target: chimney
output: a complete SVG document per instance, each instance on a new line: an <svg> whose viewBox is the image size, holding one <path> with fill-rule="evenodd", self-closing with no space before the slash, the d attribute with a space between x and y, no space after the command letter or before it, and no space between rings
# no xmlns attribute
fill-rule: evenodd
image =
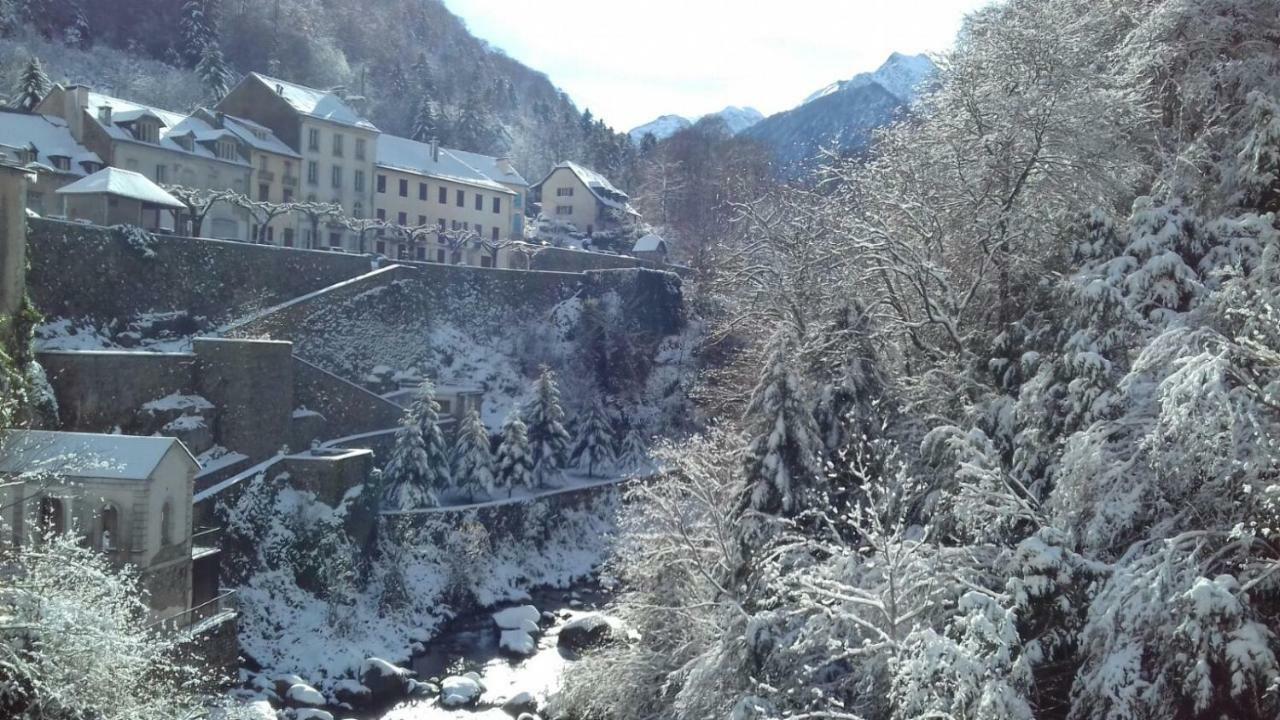
<svg viewBox="0 0 1280 720"><path fill-rule="evenodd" d="M89 110L89 87L82 85L70 85L63 90L63 117L67 121L73 136L78 142L83 140L83 114Z"/></svg>
<svg viewBox="0 0 1280 720"><path fill-rule="evenodd" d="M439 147L437 139L433 136L430 142L430 147L431 157L433 162L439 162Z"/></svg>
<svg viewBox="0 0 1280 720"><path fill-rule="evenodd" d="M284 88L282 84L277 83L275 86L275 90L277 94L283 96L284 94Z"/></svg>
<svg viewBox="0 0 1280 720"><path fill-rule="evenodd" d="M511 159L509 156L504 155L497 158L496 162L496 166L500 173L507 175L511 175L515 174L515 169Z"/></svg>
<svg viewBox="0 0 1280 720"><path fill-rule="evenodd" d="M101 123L108 126L112 124L112 109L110 105L103 105L98 107L98 118Z"/></svg>

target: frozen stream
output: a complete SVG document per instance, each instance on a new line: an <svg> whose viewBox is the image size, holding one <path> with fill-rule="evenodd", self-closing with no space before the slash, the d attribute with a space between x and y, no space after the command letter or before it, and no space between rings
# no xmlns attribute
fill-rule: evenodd
<svg viewBox="0 0 1280 720"><path fill-rule="evenodd" d="M475 708L447 709L439 705L435 698L401 704L378 716L382 720L435 720L448 718L474 720L513 720L503 709L502 704L519 693L528 692L537 698L539 708L544 708L548 697L558 689L561 675L576 658L570 653L561 651L557 644L560 629L573 618L596 611L607 601L607 594L594 585L572 589L535 591L531 600L510 605L532 604L541 611L555 613L556 623L543 629L534 655L523 659L512 659L498 648L499 632L491 616L496 608L456 621L428 645L427 652L414 658L412 667L421 679L439 680L447 676L476 671L486 689Z"/></svg>

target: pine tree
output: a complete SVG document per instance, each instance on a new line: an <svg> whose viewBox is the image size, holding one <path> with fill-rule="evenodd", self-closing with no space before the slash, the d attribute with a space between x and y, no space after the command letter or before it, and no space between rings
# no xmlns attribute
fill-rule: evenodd
<svg viewBox="0 0 1280 720"><path fill-rule="evenodd" d="M80 2L74 2L71 8L72 14L71 21L64 33L64 42L68 45L82 49L86 49L92 45L92 31L88 19Z"/></svg>
<svg viewBox="0 0 1280 720"><path fill-rule="evenodd" d="M216 43L205 44L201 59L195 70L211 96L215 101L220 100L228 93L232 78L232 73L226 62L222 52Z"/></svg>
<svg viewBox="0 0 1280 720"><path fill-rule="evenodd" d="M200 64L204 57L206 45L218 43L216 17L216 0L187 0L182 9L182 17L180 27L180 45L177 51L187 65L193 68Z"/></svg>
<svg viewBox="0 0 1280 720"><path fill-rule="evenodd" d="M421 430L411 409L406 414L397 433L392 453L383 473L385 488L383 499L384 507L400 510L409 510L437 506L439 502L430 480L430 471Z"/></svg>
<svg viewBox="0 0 1280 720"><path fill-rule="evenodd" d="M412 409L424 442L424 449L430 468L429 480L434 491L440 494L452 486L448 448L440 424L439 414L440 408L435 399L434 386L429 379L420 384Z"/></svg>
<svg viewBox="0 0 1280 720"><path fill-rule="evenodd" d="M479 153L489 153L494 151L498 141L498 132L495 121L490 112L477 95L468 94L454 126L452 141L461 149Z"/></svg>
<svg viewBox="0 0 1280 720"><path fill-rule="evenodd" d="M530 488L534 487L533 472L534 464L530 449L526 426L516 413L512 413L505 422L502 440L498 450L496 461L500 486L507 488L509 497L516 486Z"/></svg>
<svg viewBox="0 0 1280 720"><path fill-rule="evenodd" d="M632 426L624 435L616 454L615 468L621 473L629 475L648 471L652 465L644 439L637 427Z"/></svg>
<svg viewBox="0 0 1280 720"><path fill-rule="evenodd" d="M585 419L580 423L574 448L570 460L579 469L586 469L588 477L596 478L596 471L612 467L616 461L613 450L615 440L612 426L601 402L597 400L592 405Z"/></svg>
<svg viewBox="0 0 1280 720"><path fill-rule="evenodd" d="M495 485L495 461L491 450L488 432L477 411L473 409L468 415L460 431L455 452L455 462L453 476L456 487L474 502L478 497L492 495Z"/></svg>
<svg viewBox="0 0 1280 720"><path fill-rule="evenodd" d="M424 93L419 99L415 107L411 134L411 138L419 142L430 142L434 140L438 141L441 129L438 115L435 108L435 103Z"/></svg>
<svg viewBox="0 0 1280 720"><path fill-rule="evenodd" d="M823 448L804 390L794 366L795 340L790 331L783 329L774 338L759 382L754 390L746 415L748 425L754 438L747 451L746 477L751 487L750 506L760 512L792 516L820 502L819 484L822 480L821 456Z"/></svg>
<svg viewBox="0 0 1280 720"><path fill-rule="evenodd" d="M528 434L534 466L534 480L537 487L545 487L551 479L557 477L566 464L566 453L570 437L564 426L564 413L560 403L560 396L553 371L544 365L541 374L534 387L534 395L526 407L524 415L528 428Z"/></svg>
<svg viewBox="0 0 1280 720"><path fill-rule="evenodd" d="M33 55L20 77L13 102L14 106L23 111L31 112L51 89L51 84L38 58Z"/></svg>

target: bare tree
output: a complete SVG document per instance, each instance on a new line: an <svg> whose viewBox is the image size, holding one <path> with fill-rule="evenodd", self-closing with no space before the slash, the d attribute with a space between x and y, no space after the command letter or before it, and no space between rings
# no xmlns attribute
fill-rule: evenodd
<svg viewBox="0 0 1280 720"><path fill-rule="evenodd" d="M255 237L251 238L252 241L261 244L266 242L269 224L276 218L295 212L296 203L276 203L254 200L247 196L236 193L228 193L226 199L233 204L246 210L255 221L256 229Z"/></svg>
<svg viewBox="0 0 1280 720"><path fill-rule="evenodd" d="M189 224L188 233L193 237L200 237L204 220L208 214L219 202L230 202L235 193L225 190L212 190L186 187L179 185L162 185L163 189L186 206L186 214Z"/></svg>
<svg viewBox="0 0 1280 720"><path fill-rule="evenodd" d="M333 203L312 202L294 203L292 210L303 215L310 224L311 233L307 244L309 248L314 249L319 239L321 223L327 220L334 221L344 217L343 210L340 205Z"/></svg>

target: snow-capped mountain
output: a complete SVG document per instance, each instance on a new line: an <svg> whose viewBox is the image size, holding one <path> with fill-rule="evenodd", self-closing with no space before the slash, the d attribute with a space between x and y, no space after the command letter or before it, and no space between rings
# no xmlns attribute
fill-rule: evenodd
<svg viewBox="0 0 1280 720"><path fill-rule="evenodd" d="M688 119L678 115L662 115L656 119L630 130L628 134L634 144L638 145L646 134L653 134L657 140L665 139L686 128L690 127L693 123Z"/></svg>
<svg viewBox="0 0 1280 720"><path fill-rule="evenodd" d="M831 149L843 154L856 153L867 145L874 130L889 123L914 101L922 87L928 83L937 69L925 55L909 56L894 52L879 69L828 86L816 92L796 108L770 116L744 132L745 136L761 141L773 149L779 173L789 177L797 177L812 169L824 149Z"/></svg>
<svg viewBox="0 0 1280 720"><path fill-rule="evenodd" d="M632 141L638 145L646 133L652 133L657 140L663 140L682 130L692 126L696 122L679 115L664 115L652 121L633 129L628 133ZM763 119L764 115L754 108L748 107L729 106L718 112L705 115L699 120L715 117L722 119L731 134L738 134Z"/></svg>

